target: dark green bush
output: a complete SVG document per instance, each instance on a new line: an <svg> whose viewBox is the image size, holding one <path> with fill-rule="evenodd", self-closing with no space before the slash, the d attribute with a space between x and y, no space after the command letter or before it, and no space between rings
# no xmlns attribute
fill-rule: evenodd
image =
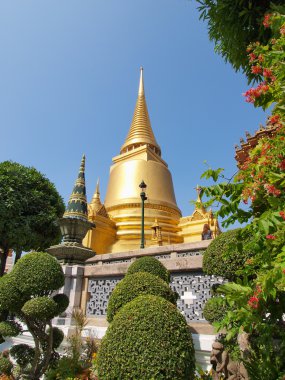
<svg viewBox="0 0 285 380"><path fill-rule="evenodd" d="M56 302L52 299L48 297L38 297L30 300L26 302L22 308L22 312L28 317L30 318L34 318L42 320L48 320L53 318L57 313L58 308Z"/></svg>
<svg viewBox="0 0 285 380"><path fill-rule="evenodd" d="M53 340L53 348L58 348L62 342L64 338L64 334L62 330L56 327L54 327L52 328Z"/></svg>
<svg viewBox="0 0 285 380"><path fill-rule="evenodd" d="M219 296L217 297L213 297L207 300L203 310L203 314L206 320L210 322L210 323L217 322L221 321L224 317L228 310L228 307L225 305L225 301L223 297Z"/></svg>
<svg viewBox="0 0 285 380"><path fill-rule="evenodd" d="M122 306L131 301L136 297L143 294L150 294L160 296L166 299L172 303L176 305L176 293L173 292L167 283L158 277L149 273L145 272L139 272L127 276L117 284L110 297L107 310L107 319L110 323L116 314Z"/></svg>
<svg viewBox="0 0 285 380"><path fill-rule="evenodd" d="M149 379L178 380L190 380L194 378L195 361L193 344L190 331L184 318L173 304L161 297L150 295L144 295L136 298L123 307L114 319L101 343L98 355L98 371L100 380L123 380L127 379L144 380Z"/></svg>
<svg viewBox="0 0 285 380"><path fill-rule="evenodd" d="M146 256L140 258L136 260L130 265L128 269L127 274L133 274L139 272L147 272L151 274L155 275L159 277L163 280L168 283L170 282L170 274L169 272L159 260L153 257Z"/></svg>
<svg viewBox="0 0 285 380"><path fill-rule="evenodd" d="M1 358L0 356L0 374L10 375L12 370L13 366L12 362L7 358L2 356Z"/></svg>
<svg viewBox="0 0 285 380"><path fill-rule="evenodd" d="M19 366L24 367L31 363L33 361L35 352L33 348L26 344L17 344L19 345L14 345L10 350L10 354Z"/></svg>
<svg viewBox="0 0 285 380"><path fill-rule="evenodd" d="M20 324L16 322L12 321L2 321L4 322L0 322L0 335L2 335L4 337L10 337L8 336L14 337L20 334L22 330L22 328Z"/></svg>
<svg viewBox="0 0 285 380"><path fill-rule="evenodd" d="M60 263L53 257L49 254L44 252L33 252L26 255L19 260L14 267L11 276L15 277L20 285L19 289L23 297L27 299L35 294L39 296L45 296L54 290L61 288L64 284L64 275Z"/></svg>
<svg viewBox="0 0 285 380"><path fill-rule="evenodd" d="M233 280L237 278L236 271L242 269L247 259L249 259L252 255L245 246L250 242L250 238L249 233L240 229L235 229L223 233L213 240L206 250L203 256L203 271L207 274L221 276L230 280Z"/></svg>
<svg viewBox="0 0 285 380"><path fill-rule="evenodd" d="M19 310L19 306L21 310L21 308L25 301L22 296L16 285L16 278L10 274L7 274L0 278L0 308L1 312L4 312L8 310L11 312L15 312Z"/></svg>
<svg viewBox="0 0 285 380"><path fill-rule="evenodd" d="M56 302L57 306L57 315L59 315L65 311L69 305L69 298L64 294L58 294L54 296L53 299Z"/></svg>

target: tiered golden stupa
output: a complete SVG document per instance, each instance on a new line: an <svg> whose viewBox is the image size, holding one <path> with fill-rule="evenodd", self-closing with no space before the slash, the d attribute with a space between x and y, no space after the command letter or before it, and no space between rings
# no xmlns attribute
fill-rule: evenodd
<svg viewBox="0 0 285 380"><path fill-rule="evenodd" d="M201 240L201 234L205 223L214 225L214 235L218 230L218 226L211 213L202 208L196 208L192 217L181 218L181 212L176 203L171 173L166 162L161 158L161 150L155 138L151 125L145 97L143 71L141 67L138 96L130 129L119 155L113 158L113 163L110 169L110 176L104 205L100 200L99 185L97 184L96 190L91 202L88 207L88 219L96 224L96 228L88 232L84 244L91 248L98 254L106 253L121 252L139 248L141 236L141 202L139 185L143 179L147 186L146 192L147 198L145 205L145 246L175 244ZM153 227L158 226L159 238L154 239Z"/></svg>

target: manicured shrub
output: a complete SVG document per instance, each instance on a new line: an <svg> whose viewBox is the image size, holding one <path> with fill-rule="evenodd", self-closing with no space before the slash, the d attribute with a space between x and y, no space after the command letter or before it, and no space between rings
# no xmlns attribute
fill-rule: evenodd
<svg viewBox="0 0 285 380"><path fill-rule="evenodd" d="M203 271L207 274L221 276L228 279L233 280L238 277L237 276L236 272L244 267L245 261L253 255L246 249L246 244L250 243L250 238L249 234L241 229L235 229L223 233L213 240L206 250L203 256ZM227 253L230 247L230 254ZM233 246L237 247L233 251Z"/></svg>
<svg viewBox="0 0 285 380"><path fill-rule="evenodd" d="M153 379L174 380L189 380L194 379L195 359L192 339L190 331L184 318L173 304L161 297L152 295L142 295L125 305L115 317L102 341L98 355L98 372L100 380L134 379L139 380Z"/></svg>
<svg viewBox="0 0 285 380"><path fill-rule="evenodd" d="M65 311L69 305L69 298L64 294L58 294L54 296L53 299L56 302L57 306L57 315L59 315Z"/></svg>
<svg viewBox="0 0 285 380"><path fill-rule="evenodd" d="M107 319L110 323L116 314L122 306L131 301L136 297L143 294L150 294L160 296L166 299L172 303L176 305L176 293L174 293L165 281L156 276L146 272L139 272L127 276L117 284L110 297L107 310Z"/></svg>
<svg viewBox="0 0 285 380"><path fill-rule="evenodd" d="M127 274L133 274L139 272L146 272L150 273L159 277L163 280L168 283L170 282L170 274L169 272L159 260L153 257L146 256L140 258L136 260L130 265L128 269Z"/></svg>
<svg viewBox="0 0 285 380"><path fill-rule="evenodd" d="M10 350L10 354L13 359L15 360L18 365L22 367L26 367L27 365L33 361L34 356L35 352L34 348L33 348L26 344L17 344L19 345L14 345Z"/></svg>
<svg viewBox="0 0 285 380"><path fill-rule="evenodd" d="M25 300L22 296L21 293L16 285L16 278L11 276L11 274L6 274L6 275L0 278L0 309L2 313L7 311L8 310L11 312L15 312L19 310L25 302Z"/></svg>
<svg viewBox="0 0 285 380"><path fill-rule="evenodd" d="M210 323L217 322L221 321L224 317L228 310L228 308L225 304L225 300L223 297L219 296L217 297L213 297L207 300L203 310L203 314L206 320L210 322Z"/></svg>
<svg viewBox="0 0 285 380"><path fill-rule="evenodd" d="M13 366L12 362L7 358L2 356L1 358L0 356L0 372L1 376L2 374L6 375L10 375L12 370Z"/></svg>
<svg viewBox="0 0 285 380"><path fill-rule="evenodd" d="M82 369L78 362L76 362L71 358L64 356L58 362L55 368L48 370L45 375L45 380L65 380L69 378L75 378L78 373L81 372Z"/></svg>
<svg viewBox="0 0 285 380"><path fill-rule="evenodd" d="M4 336L2 337L7 337L11 336L15 337L15 336L19 335L22 330L21 326L19 323L12 321L2 321L4 322L0 322L0 335Z"/></svg>
<svg viewBox="0 0 285 380"><path fill-rule="evenodd" d="M29 297L35 294L39 296L44 296L54 290L61 288L64 284L64 275L60 264L57 259L46 253L42 252L33 252L26 255L19 260L14 267L11 273L12 276L17 278L17 282L21 284L20 290L23 297Z"/></svg>
<svg viewBox="0 0 285 380"><path fill-rule="evenodd" d="M26 302L22 308L22 312L28 317L31 318L35 318L39 319L44 320L52 319L57 313L57 306L56 302L52 299L48 297L38 297L30 300Z"/></svg>
<svg viewBox="0 0 285 380"><path fill-rule="evenodd" d="M54 327L52 328L53 340L53 348L58 348L62 342L64 338L64 334L62 330L56 327Z"/></svg>

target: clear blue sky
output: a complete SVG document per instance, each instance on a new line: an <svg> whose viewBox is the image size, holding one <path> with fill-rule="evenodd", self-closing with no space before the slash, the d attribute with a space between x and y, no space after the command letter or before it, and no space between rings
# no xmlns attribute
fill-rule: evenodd
<svg viewBox="0 0 285 380"><path fill-rule="evenodd" d="M86 177L89 202L95 189L96 179L100 176L102 201L104 199L112 157L117 156L129 129L136 100L140 65L144 67L146 97L153 129L163 155L172 173L177 201L184 215L188 215L194 210L188 201L196 197L194 189L197 183L204 184L199 178L205 168L204 159L213 167L224 167L229 177L235 172L234 147L246 130L252 132L267 119L263 112L246 103L241 94L249 87L242 74L238 74L215 53L213 44L208 41L206 24L199 20L196 1L177 0L1 0L0 5L0 132L1 139L0 161L11 160L37 168L53 182L67 202L84 152L87 157Z"/></svg>

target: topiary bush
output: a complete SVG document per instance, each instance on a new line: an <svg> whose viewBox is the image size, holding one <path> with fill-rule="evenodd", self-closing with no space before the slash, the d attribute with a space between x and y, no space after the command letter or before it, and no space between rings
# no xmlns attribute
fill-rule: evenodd
<svg viewBox="0 0 285 380"><path fill-rule="evenodd" d="M64 338L64 334L62 330L56 327L52 327L53 344L53 348L58 348L62 342Z"/></svg>
<svg viewBox="0 0 285 380"><path fill-rule="evenodd" d="M2 335L4 337L10 337L8 336L14 337L18 335L22 332L22 326L18 323L14 321L2 321L4 322L0 322L0 335Z"/></svg>
<svg viewBox="0 0 285 380"><path fill-rule="evenodd" d="M207 300L203 309L203 314L206 320L210 322L210 323L217 322L221 321L222 320L229 309L225 304L225 299L220 296L216 296L218 297L213 297Z"/></svg>
<svg viewBox="0 0 285 380"><path fill-rule="evenodd" d="M57 314L59 315L63 313L67 308L69 305L69 298L64 294L58 294L54 296L53 299L56 302L57 306Z"/></svg>
<svg viewBox="0 0 285 380"><path fill-rule="evenodd" d="M251 240L248 232L241 229L236 229L224 232L211 242L211 243L206 250L203 256L203 271L207 274L212 275L221 276L230 280L234 280L238 277L236 273L239 270L243 268L245 263L252 255L246 246ZM231 250L231 254L226 254L231 246ZM232 249L235 245L235 250Z"/></svg>
<svg viewBox="0 0 285 380"><path fill-rule="evenodd" d="M169 272L159 260L153 257L146 256L138 259L133 262L129 267L127 273L127 275L132 274L139 272L147 272L151 274L155 275L159 277L163 280L168 283L170 282L170 274Z"/></svg>
<svg viewBox="0 0 285 380"><path fill-rule="evenodd" d="M38 297L30 300L26 302L22 308L22 312L28 317L31 318L35 318L43 320L47 320L52 319L56 314L57 316L57 311L58 307L56 303L52 298L46 297Z"/></svg>
<svg viewBox="0 0 285 380"><path fill-rule="evenodd" d="M177 295L171 289L166 282L156 276L146 272L139 272L127 276L119 282L113 291L111 295L108 303L107 314L107 319L110 323L116 314L122 306L131 301L136 297L143 294L150 294L160 296L166 299L172 303L176 305Z"/></svg>
<svg viewBox="0 0 285 380"><path fill-rule="evenodd" d="M64 285L64 275L60 264L54 257L44 252L33 252L26 255L19 260L14 267L11 276L18 279L16 280L21 283L21 292L23 297L29 298L35 294L38 296L44 296L52 291L59 289Z"/></svg>
<svg viewBox="0 0 285 380"><path fill-rule="evenodd" d="M25 367L32 362L34 358L35 352L34 348L31 347L26 344L13 345L9 352L11 356L16 362L19 366L24 367Z"/></svg>
<svg viewBox="0 0 285 380"><path fill-rule="evenodd" d="M184 318L173 304L161 297L152 295L142 295L125 305L116 316L102 341L97 358L98 372L100 380L134 379L139 380L153 379L174 380L193 380L195 367L194 349L190 331Z"/></svg>

